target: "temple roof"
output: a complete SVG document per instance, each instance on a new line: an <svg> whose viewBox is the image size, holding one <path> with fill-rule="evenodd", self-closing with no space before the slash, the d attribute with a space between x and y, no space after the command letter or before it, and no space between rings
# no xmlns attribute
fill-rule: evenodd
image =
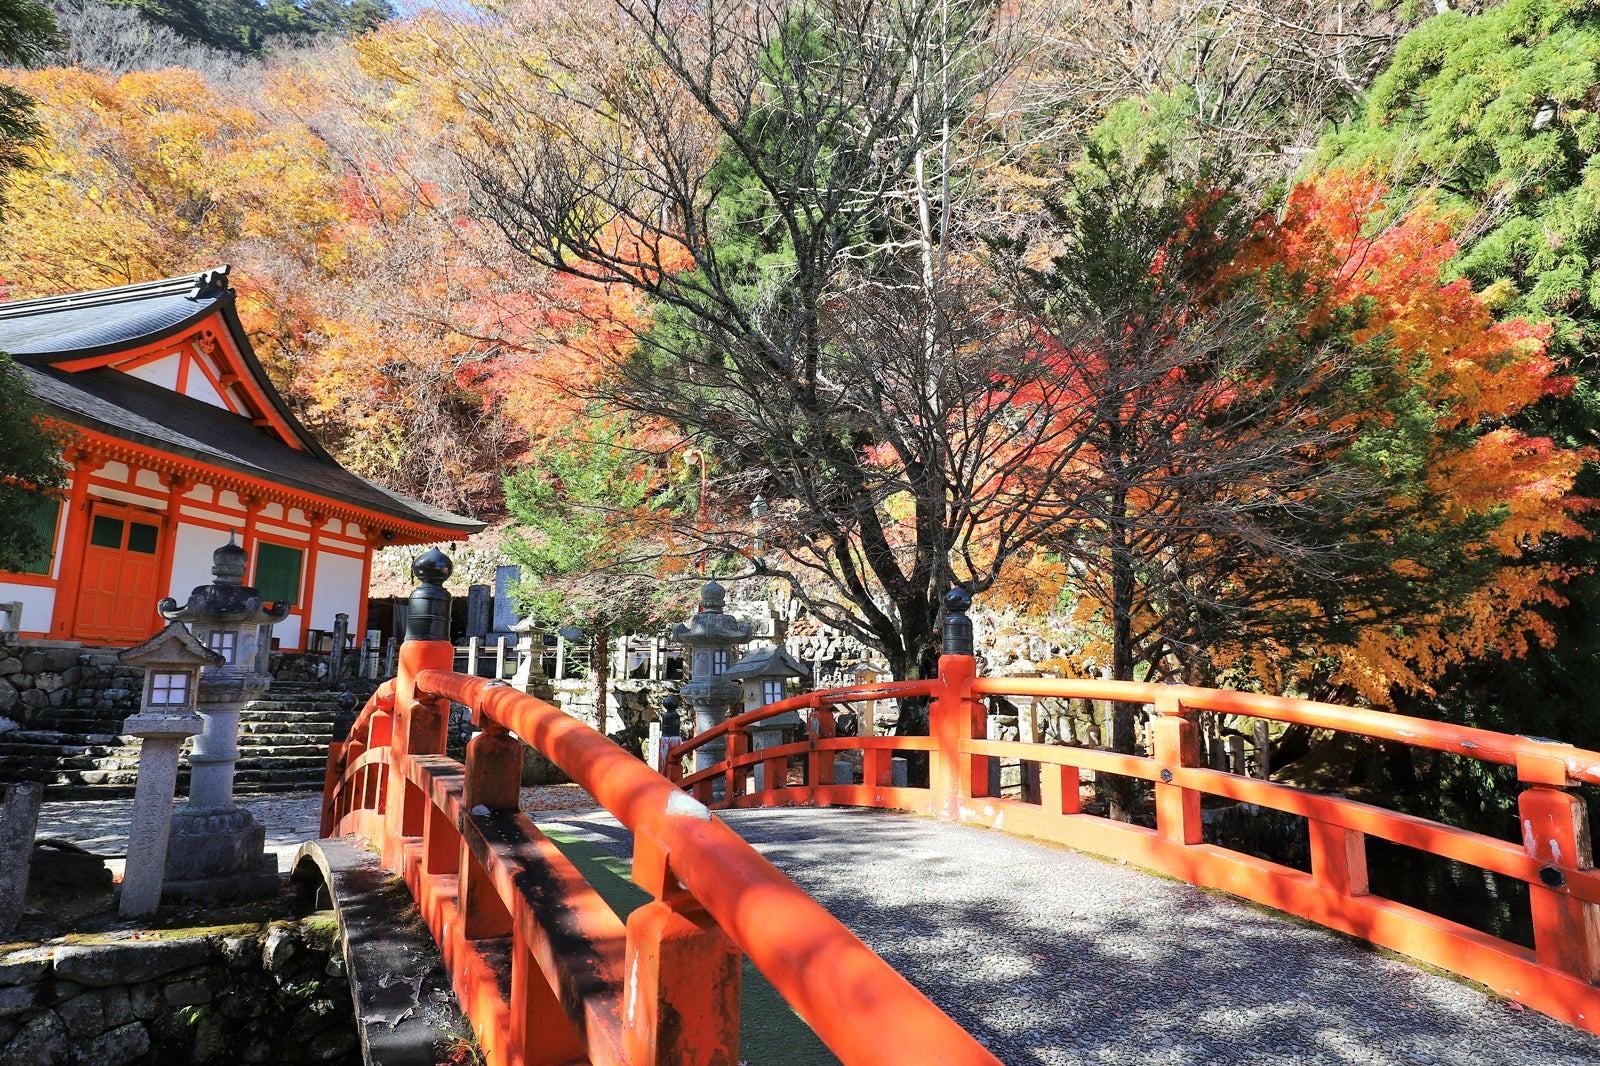
<svg viewBox="0 0 1600 1066"><path fill-rule="evenodd" d="M9 352L29 381L29 391L51 415L106 435L268 481L316 497L331 499L444 533L468 534L482 529L481 522L400 495L343 469L289 412L260 365L239 322L224 270L86 293L0 304L0 351ZM294 438L298 448L266 431L246 417L108 367L67 370L60 365L150 344L181 333L211 315L218 315L252 378Z"/></svg>

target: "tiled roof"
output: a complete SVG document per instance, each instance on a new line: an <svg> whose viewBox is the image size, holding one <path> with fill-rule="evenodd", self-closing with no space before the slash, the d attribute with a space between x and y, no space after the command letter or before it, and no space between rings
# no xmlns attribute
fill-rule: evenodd
<svg viewBox="0 0 1600 1066"><path fill-rule="evenodd" d="M282 403L256 359L238 321L225 270L82 294L0 304L0 351L10 352L30 382L30 392L63 420L119 438L360 507L410 523L463 534L479 531L483 523L400 495L346 471L321 448ZM251 419L110 368L100 367L72 372L56 369L56 364L110 353L174 335L211 314L220 314L263 393L306 449L293 448L255 425Z"/></svg>

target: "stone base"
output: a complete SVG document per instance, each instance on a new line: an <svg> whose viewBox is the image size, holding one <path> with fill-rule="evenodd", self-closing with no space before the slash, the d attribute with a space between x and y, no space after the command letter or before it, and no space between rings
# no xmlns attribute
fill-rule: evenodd
<svg viewBox="0 0 1600 1066"><path fill-rule="evenodd" d="M162 887L163 902L174 899L211 902L216 901L240 901L266 898L276 895L282 886L275 855L264 855L255 869L224 876L164 880Z"/></svg>
<svg viewBox="0 0 1600 1066"><path fill-rule="evenodd" d="M238 876L255 877L268 861L276 879L276 859L265 856L265 828L256 823L248 810L241 808L184 808L173 814L164 874L165 892L175 883L225 880Z"/></svg>

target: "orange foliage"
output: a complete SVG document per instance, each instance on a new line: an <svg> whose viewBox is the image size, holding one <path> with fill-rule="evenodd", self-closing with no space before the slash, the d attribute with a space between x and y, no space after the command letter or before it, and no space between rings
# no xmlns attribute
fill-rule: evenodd
<svg viewBox="0 0 1600 1066"><path fill-rule="evenodd" d="M1574 385L1545 351L1549 328L1518 319L1499 323L1465 279L1446 281L1447 264L1455 253L1449 220L1434 209L1417 208L1396 223L1374 230L1370 224L1382 211L1386 188L1366 175L1335 173L1303 182L1292 193L1282 221L1264 223L1243 268L1308 267L1330 282L1316 303L1323 309L1365 300L1371 319L1357 341L1381 336L1421 386L1437 414L1435 447L1427 467L1426 486L1449 501L1445 522L1490 515L1495 521L1481 549L1502 561L1491 581L1459 604L1445 605L1405 626L1371 626L1354 648L1338 650L1333 684L1347 684L1375 703L1386 703L1393 688L1422 692L1450 666L1485 654L1520 656L1535 642L1548 646L1554 635L1537 608L1565 603L1557 589L1568 572L1527 555L1548 538L1585 536L1574 516L1593 504L1570 494L1580 466L1594 458L1593 449L1565 449L1506 424L1522 409ZM1235 650L1268 676L1290 649L1270 644ZM1468 431L1472 437L1463 447L1452 434Z"/></svg>

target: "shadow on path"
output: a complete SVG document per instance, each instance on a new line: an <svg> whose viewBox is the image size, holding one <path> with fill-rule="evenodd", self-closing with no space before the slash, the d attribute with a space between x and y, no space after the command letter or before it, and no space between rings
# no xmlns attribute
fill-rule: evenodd
<svg viewBox="0 0 1600 1066"><path fill-rule="evenodd" d="M792 808L725 812L720 816L1010 1066L1077 1063L1270 1064L1281 1066L1303 1063L1464 1066L1593 1066L1600 1063L1599 1039L1316 927L1125 866L991 831L878 812ZM618 857L628 855L629 835L602 814L583 814L549 826Z"/></svg>

